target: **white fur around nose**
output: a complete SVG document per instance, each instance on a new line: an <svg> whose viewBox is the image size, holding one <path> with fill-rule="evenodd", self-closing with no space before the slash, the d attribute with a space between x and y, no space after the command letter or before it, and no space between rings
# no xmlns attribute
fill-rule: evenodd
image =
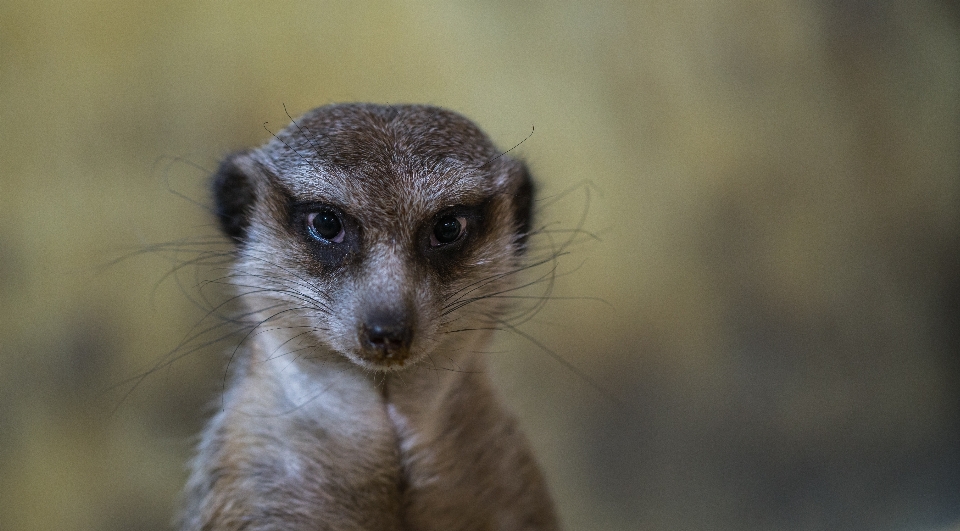
<svg viewBox="0 0 960 531"><path fill-rule="evenodd" d="M407 296L406 287L413 285L413 280L410 276L409 259L405 257L400 242L395 238L389 238L372 246L368 255L364 283L366 292L363 298L370 303L391 306L402 304Z"/></svg>
<svg viewBox="0 0 960 531"><path fill-rule="evenodd" d="M425 331L418 327L423 321L423 313L426 306L425 301L419 300L417 287L421 284L414 276L409 257L405 252L398 239L388 238L370 247L365 263L365 270L355 288L356 303L352 306L357 325L366 323L375 316L402 316L413 328L413 344L419 343L419 334Z"/></svg>

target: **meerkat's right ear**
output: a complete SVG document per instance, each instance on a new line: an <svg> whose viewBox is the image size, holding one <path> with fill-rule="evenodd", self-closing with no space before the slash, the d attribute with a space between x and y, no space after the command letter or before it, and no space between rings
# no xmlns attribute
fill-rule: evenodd
<svg viewBox="0 0 960 531"><path fill-rule="evenodd" d="M243 243L246 238L251 216L256 198L256 187L250 172L252 163L249 156L245 151L228 155L221 163L212 180L212 187L215 209L221 230L237 244Z"/></svg>
<svg viewBox="0 0 960 531"><path fill-rule="evenodd" d="M525 252L527 241L533 224L535 192L535 185L532 177L525 163L520 162L519 167L519 177L520 183L514 195L513 201L514 205L514 217L518 233L517 242L519 245L519 252Z"/></svg>

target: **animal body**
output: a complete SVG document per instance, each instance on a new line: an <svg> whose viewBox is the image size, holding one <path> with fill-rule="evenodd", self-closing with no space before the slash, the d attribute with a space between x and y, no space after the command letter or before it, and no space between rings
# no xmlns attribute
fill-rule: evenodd
<svg viewBox="0 0 960 531"><path fill-rule="evenodd" d="M203 433L186 491L180 525L182 530L422 530L546 530L559 528L545 483L514 417L498 401L484 369L483 349L509 309L530 227L533 187L525 165L499 152L481 130L457 113L429 106L352 104L321 107L302 116L262 147L228 156L213 179L214 198L222 231L235 242L235 265L229 277L253 326L230 360L231 376L220 407Z"/></svg>

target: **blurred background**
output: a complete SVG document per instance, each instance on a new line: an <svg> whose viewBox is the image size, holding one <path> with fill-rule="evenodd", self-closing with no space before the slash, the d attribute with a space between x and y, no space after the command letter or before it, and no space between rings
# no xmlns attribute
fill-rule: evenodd
<svg viewBox="0 0 960 531"><path fill-rule="evenodd" d="M0 530L168 530L196 433L221 388L226 346L216 345L190 353L136 383L128 380L166 360L203 317L192 273L164 276L193 256L150 246L213 237L205 181L224 153L263 142L292 116L330 102L429 103L456 109L475 120L506 150L536 130L514 153L528 162L541 186L540 222L573 229L585 211L585 229L598 238L580 238L566 257L550 303L519 334L502 333L490 356L499 384L533 440L568 530L957 530L960 509L960 5L953 1L779 0L539 2L162 2L1 0L0 22Z"/></svg>

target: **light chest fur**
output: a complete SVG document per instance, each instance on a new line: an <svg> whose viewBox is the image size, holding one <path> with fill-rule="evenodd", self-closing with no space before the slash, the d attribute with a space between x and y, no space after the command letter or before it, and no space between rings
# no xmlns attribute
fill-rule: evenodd
<svg viewBox="0 0 960 531"><path fill-rule="evenodd" d="M554 529L558 527L544 482L516 422L497 400L484 370L483 349L503 318L523 267L522 256L530 225L532 186L524 165L500 154L475 125L455 113L425 106L336 105L313 110L260 148L227 157L213 180L220 227L236 244L236 265L229 277L243 303L251 331L231 362L233 375L220 407L203 434L187 489L181 524L183 530L485 530Z"/></svg>

